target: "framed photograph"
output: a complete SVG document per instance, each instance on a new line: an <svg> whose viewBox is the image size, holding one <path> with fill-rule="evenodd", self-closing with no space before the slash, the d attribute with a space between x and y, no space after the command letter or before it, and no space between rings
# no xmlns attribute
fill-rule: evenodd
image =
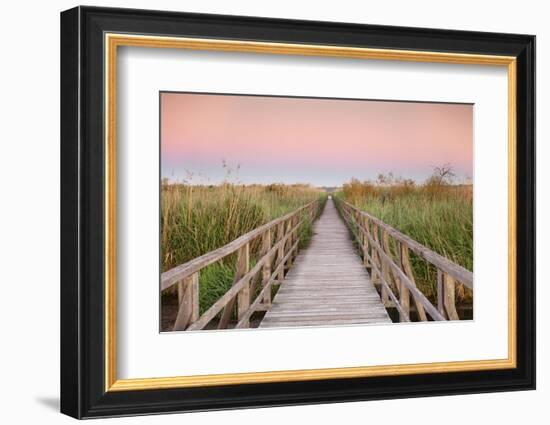
<svg viewBox="0 0 550 425"><path fill-rule="evenodd" d="M88 7L78 7L61 13L61 191L62 195L61 364L61 412L80 418L533 389L535 385L535 71L535 36Z"/></svg>

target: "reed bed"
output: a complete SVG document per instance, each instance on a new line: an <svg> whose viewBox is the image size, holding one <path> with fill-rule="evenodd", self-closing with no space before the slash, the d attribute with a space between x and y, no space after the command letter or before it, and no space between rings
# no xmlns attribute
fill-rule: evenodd
<svg viewBox="0 0 550 425"><path fill-rule="evenodd" d="M227 244L233 240L257 227L294 210L316 199L326 199L325 192L306 185L285 185L281 184L261 185L245 185L230 183L218 185L204 185L170 184L164 183L161 192L161 270L165 271ZM230 256L224 260L204 268L200 274L200 305L201 313L207 309L229 289L233 281L235 258ZM307 243L312 233L312 223L307 222L300 229L302 247ZM253 265L259 249L259 243L251 245L251 262Z"/></svg>
<svg viewBox="0 0 550 425"><path fill-rule="evenodd" d="M473 270L473 218L472 185L457 185L435 174L423 184L417 184L411 180L384 176L375 182L370 181L362 182L354 180L344 185L342 190L336 194L358 208L371 214L434 251L469 270ZM411 258L415 277L420 290L434 302L436 297L436 273L435 268L413 254ZM471 293L459 286L458 299L467 302L471 302Z"/></svg>

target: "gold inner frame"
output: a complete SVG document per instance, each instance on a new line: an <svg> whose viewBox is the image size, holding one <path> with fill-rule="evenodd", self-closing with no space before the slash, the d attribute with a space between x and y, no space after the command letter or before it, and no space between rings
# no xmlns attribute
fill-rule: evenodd
<svg viewBox="0 0 550 425"><path fill-rule="evenodd" d="M105 189L105 391L119 391L244 384L380 376L491 370L515 368L517 363L516 350L516 193L516 57L504 56L347 47L317 45L170 37L105 33L105 51ZM129 379L117 379L116 366L116 267L117 263L116 248L116 146L117 50L119 46L221 51L366 59L500 66L507 67L508 77L508 357L504 359L351 367L239 373Z"/></svg>

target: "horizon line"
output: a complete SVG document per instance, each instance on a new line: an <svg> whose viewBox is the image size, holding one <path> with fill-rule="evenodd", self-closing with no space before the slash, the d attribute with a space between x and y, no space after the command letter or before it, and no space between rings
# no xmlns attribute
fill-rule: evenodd
<svg viewBox="0 0 550 425"><path fill-rule="evenodd" d="M193 183L177 181L172 181L164 182L165 179L170 180L166 178L161 178L161 184L174 185L196 186L201 187L213 187L226 185L239 186L260 186L265 187L274 185L285 186L302 186L316 188L340 188L349 183L345 183L338 185L324 185L326 184L317 185L309 183L298 182L294 183L284 183L280 182L264 183L254 183L232 182L227 181L216 183ZM360 184L370 184L374 186L384 187L400 186L404 181L393 183L379 183L375 181L367 180L358 180ZM453 182L444 184L448 186L466 186L470 185L473 186L473 182ZM416 185L420 186L425 184L425 182L420 183L413 180ZM408 181L413 179L404 179Z"/></svg>

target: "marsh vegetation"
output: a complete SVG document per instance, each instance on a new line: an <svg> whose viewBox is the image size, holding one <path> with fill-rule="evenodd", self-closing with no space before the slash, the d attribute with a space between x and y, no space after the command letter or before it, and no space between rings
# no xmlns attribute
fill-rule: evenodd
<svg viewBox="0 0 550 425"><path fill-rule="evenodd" d="M164 181L161 190L161 271L163 272L223 246L239 237L272 220L282 216L316 199L327 197L324 191L303 184L287 185L281 184L259 185L245 185L237 183L225 182L219 185L197 185L178 183L171 184ZM235 270L235 256L231 256L226 260L215 263L203 269L200 274L200 312L204 312L231 287ZM308 219L299 229L301 249L307 244L312 232L312 223ZM259 241L251 245L251 263L253 264L259 252L260 246ZM164 299L162 303L169 303L174 300Z"/></svg>
<svg viewBox="0 0 550 425"><path fill-rule="evenodd" d="M435 168L432 175L423 184L391 174L379 175L376 180L364 181L353 179L348 183L344 184L342 190L336 194L358 208L371 214L430 249L471 271L473 270L473 186L469 184L456 184L452 169L448 164ZM433 302L436 295L436 270L427 263L414 255L411 258L418 286ZM458 299L468 302L472 298L463 288L459 288Z"/></svg>

